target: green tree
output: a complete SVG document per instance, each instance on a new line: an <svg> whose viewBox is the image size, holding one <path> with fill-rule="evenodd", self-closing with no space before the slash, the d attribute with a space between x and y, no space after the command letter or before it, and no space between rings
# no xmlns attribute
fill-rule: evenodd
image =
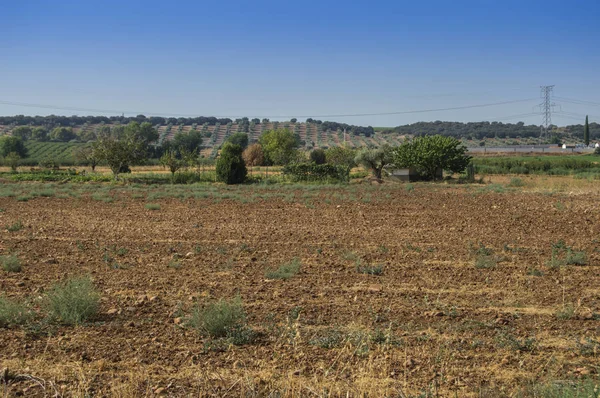
<svg viewBox="0 0 600 398"><path fill-rule="evenodd" d="M322 164L326 163L326 154L324 150L319 148L318 148L311 151L310 156L310 160L319 165Z"/></svg>
<svg viewBox="0 0 600 398"><path fill-rule="evenodd" d="M246 133L241 132L237 132L230 136L226 141L236 145L240 145L242 148L242 150L246 149L248 146L249 141L248 136Z"/></svg>
<svg viewBox="0 0 600 398"><path fill-rule="evenodd" d="M584 130L584 142L586 146L589 146L590 137L590 133L588 120L588 116L586 115Z"/></svg>
<svg viewBox="0 0 600 398"><path fill-rule="evenodd" d="M171 142L166 145L176 151L180 157L181 151L184 150L190 152L199 153L203 141L201 131L193 130L187 133L181 132L176 134Z"/></svg>
<svg viewBox="0 0 600 398"><path fill-rule="evenodd" d="M45 127L39 126L41 127L37 127L32 130L31 139L34 140L42 142L47 140L48 136L48 131Z"/></svg>
<svg viewBox="0 0 600 398"><path fill-rule="evenodd" d="M130 136L136 136L147 144L153 143L158 140L159 136L158 131L153 127L151 123L146 122L139 124L138 122L132 121L125 126L124 130L124 134Z"/></svg>
<svg viewBox="0 0 600 398"><path fill-rule="evenodd" d="M349 180L350 173L352 168L356 166L355 158L356 156L356 151L350 148L343 146L339 146L330 148L325 151L326 161L329 164L337 166L342 167L346 170L346 180Z"/></svg>
<svg viewBox="0 0 600 398"><path fill-rule="evenodd" d="M292 132L287 129L278 129L264 132L259 139L259 143L263 149L266 165L284 165L298 158L297 149L300 143L297 136Z"/></svg>
<svg viewBox="0 0 600 398"><path fill-rule="evenodd" d="M0 137L0 156L5 157L9 154L13 152L17 154L22 158L27 157L27 149L24 144L22 139L18 137L10 136L5 135L5 136Z"/></svg>
<svg viewBox="0 0 600 398"><path fill-rule="evenodd" d="M17 171L18 164L21 157L20 157L18 153L14 152L11 152L5 156L4 159L6 164L10 167L12 171Z"/></svg>
<svg viewBox="0 0 600 398"><path fill-rule="evenodd" d="M356 151L350 148L342 146L328 148L325 153L326 155L326 162L334 165L347 167L350 169L356 166L355 158L356 156Z"/></svg>
<svg viewBox="0 0 600 398"><path fill-rule="evenodd" d="M391 147L387 145L385 145L379 148L366 148L359 151L356 155L355 162L362 165L371 171L374 177L380 180L382 179L382 171L385 166L392 163L393 159Z"/></svg>
<svg viewBox="0 0 600 398"><path fill-rule="evenodd" d="M172 180L173 180L175 172L182 168L185 164L184 160L178 158L176 151L169 149L163 154L159 160L160 164L164 167L168 167L172 175Z"/></svg>
<svg viewBox="0 0 600 398"><path fill-rule="evenodd" d="M414 168L424 177L432 180L436 180L436 171L439 169L448 170L454 173L459 173L464 171L470 162L471 157L467 155L467 148L456 138L438 135L432 136L422 136L405 142L393 151L393 158L394 164L398 167Z"/></svg>
<svg viewBox="0 0 600 398"><path fill-rule="evenodd" d="M115 179L117 179L119 174L128 170L130 166L142 163L146 159L147 153L147 144L143 138L130 131L129 134L125 134L122 138L118 139L112 135L104 135L92 144L93 154L99 161L107 164L113 173Z"/></svg>
<svg viewBox="0 0 600 398"><path fill-rule="evenodd" d="M50 139L54 141L67 142L76 138L77 138L72 129L68 127L55 127L50 133Z"/></svg>
<svg viewBox="0 0 600 398"><path fill-rule="evenodd" d="M27 126L19 126L12 130L11 135L15 137L17 137L24 141L31 139L32 131L31 127Z"/></svg>
<svg viewBox="0 0 600 398"><path fill-rule="evenodd" d="M217 179L228 184L238 184L244 182L247 175L247 171L245 163L242 157L243 148L239 145L232 144L228 142L223 145L220 156L216 164L216 169Z"/></svg>
<svg viewBox="0 0 600 398"><path fill-rule="evenodd" d="M91 167L92 171L96 171L94 170L98 163L97 155L94 150L91 146L83 146L73 149L73 155L76 160L79 164L86 165Z"/></svg>

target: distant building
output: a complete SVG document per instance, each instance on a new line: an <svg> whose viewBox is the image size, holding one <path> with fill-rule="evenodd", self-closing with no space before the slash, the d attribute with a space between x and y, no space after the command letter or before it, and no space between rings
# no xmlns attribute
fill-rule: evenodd
<svg viewBox="0 0 600 398"><path fill-rule="evenodd" d="M401 181L409 182L413 181L417 181L421 179L421 177L417 170L412 168L399 168L395 169L388 169L387 171L389 178ZM441 180L443 177L443 171L441 168L436 170L436 174L435 178Z"/></svg>

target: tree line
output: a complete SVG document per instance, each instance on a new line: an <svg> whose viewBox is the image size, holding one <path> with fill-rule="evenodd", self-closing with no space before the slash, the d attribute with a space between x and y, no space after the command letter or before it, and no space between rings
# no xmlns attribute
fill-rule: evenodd
<svg viewBox="0 0 600 398"><path fill-rule="evenodd" d="M468 122L466 123L460 122L436 121L434 122L419 122L383 130L382 132L387 134L392 133L403 135L410 135L419 136L435 134L459 138L473 139L479 140L487 138L498 138L502 139L511 138L521 138L538 137L540 134L540 125L526 125L522 122L514 123L490 122ZM584 124L577 124L563 127L549 126L550 133L561 133L584 139ZM590 139L600 139L600 124L596 123L589 123L590 135Z"/></svg>
<svg viewBox="0 0 600 398"><path fill-rule="evenodd" d="M384 167L392 164L398 167L409 167L415 169L426 179L436 179L436 170L440 168L454 172L462 172L471 159L466 154L466 148L455 138L438 135L418 137L413 140L408 140L396 147L365 148L356 150L342 146L326 149L316 149L308 154L300 149L301 141L299 135L285 128L263 132L256 143L250 145L247 133L238 132L230 136L222 146L216 165L216 172L218 179L228 184L242 183L247 178L247 167L280 165L289 167L282 170L299 180L310 177L319 178L333 178L347 181L352 167L359 164L370 170L375 178L381 179ZM174 177L180 169L199 164L201 160L202 136L200 131L178 132L172 141L165 142L161 145L156 144L159 137L158 131L148 122L140 123L133 121L124 126L114 126L101 131L96 140L89 145L77 149L75 156L81 164L88 165L94 170L99 163L109 166L116 180L121 173L130 172L130 166L143 164L148 158L159 157L160 164L169 169ZM0 155L6 164L16 171L19 159L27 156L27 149L19 136L2 136L0 140Z"/></svg>

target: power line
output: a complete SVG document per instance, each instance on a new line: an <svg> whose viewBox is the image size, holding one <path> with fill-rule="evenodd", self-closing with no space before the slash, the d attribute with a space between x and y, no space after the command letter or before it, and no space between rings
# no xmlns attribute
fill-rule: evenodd
<svg viewBox="0 0 600 398"><path fill-rule="evenodd" d="M488 107L517 103L531 101L536 98L529 98L527 99L522 99L482 104L478 104L452 107L401 111L370 113L342 114L314 115L289 115L267 116L255 116L262 118L320 118L373 116L394 115L409 114L428 113L446 111ZM113 110L73 107L69 107L9 101L4 100L0 100L0 104L28 107L61 110L69 110L73 111L124 114L152 114L152 112L132 111ZM199 115L164 113L159 114L166 116L191 117L196 117ZM230 115L226 116L214 116L218 118L224 118L229 117L233 118L242 117L241 115Z"/></svg>
<svg viewBox="0 0 600 398"><path fill-rule="evenodd" d="M571 99L563 97L560 97L556 96L555 98L561 101L581 105L600 106L600 103L589 101L583 100Z"/></svg>
<svg viewBox="0 0 600 398"><path fill-rule="evenodd" d="M529 112L531 113L526 113L508 116L502 117L492 118L486 119L489 120L508 120L520 118L525 118L532 117L534 116L539 117L539 113L533 112Z"/></svg>

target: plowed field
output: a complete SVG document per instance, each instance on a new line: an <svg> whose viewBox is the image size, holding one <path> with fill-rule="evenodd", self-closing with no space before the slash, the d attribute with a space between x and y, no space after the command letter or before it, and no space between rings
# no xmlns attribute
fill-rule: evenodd
<svg viewBox="0 0 600 398"><path fill-rule="evenodd" d="M416 184L413 189L401 185L333 187L209 187L179 188L171 195L168 188L103 188L104 201L89 187L69 197L75 186L20 202L14 197L0 197L0 255L16 254L24 267L21 272L0 272L0 290L6 297L26 300L37 313L38 324L0 329L1 396L363 396L412 396L423 392L440 396L510 396L536 383L597 377L600 361L600 210L597 194L566 195L534 193L508 189L498 192L472 187ZM100 314L79 327L64 326L43 320L45 294L55 282L89 274L101 296ZM240 346L213 340L187 324L194 307L240 295L250 327L257 333L254 341ZM267 280L264 273L296 258L302 263L299 273L286 280ZM578 253L585 258L584 265L550 264L554 245L556 254ZM358 272L367 269L383 271L377 276ZM160 204L158 211L146 208L147 202ZM31 190L41 186L21 184L18 189ZM21 220L21 229L7 230Z"/></svg>

